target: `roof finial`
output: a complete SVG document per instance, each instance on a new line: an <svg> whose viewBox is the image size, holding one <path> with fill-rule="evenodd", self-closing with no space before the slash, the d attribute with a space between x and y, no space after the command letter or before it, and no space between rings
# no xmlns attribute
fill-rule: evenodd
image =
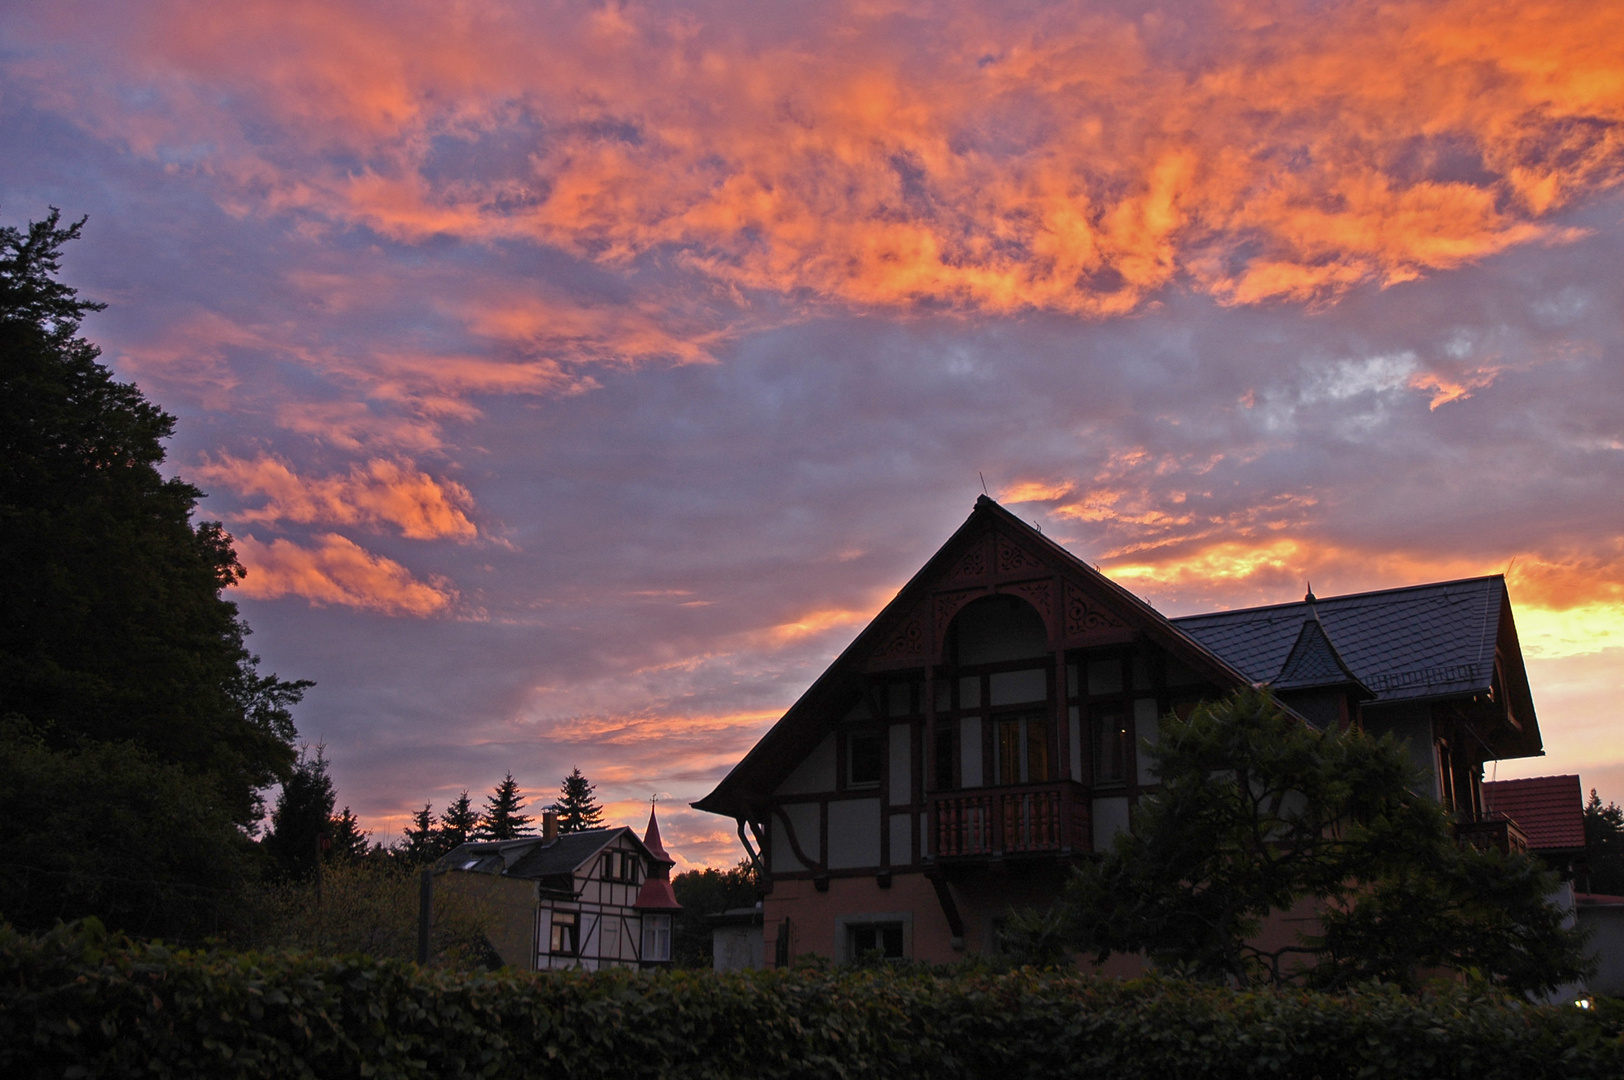
<svg viewBox="0 0 1624 1080"><path fill-rule="evenodd" d="M983 491L983 495L990 498L985 482L984 476L978 469L978 477L980 480Z"/></svg>
<svg viewBox="0 0 1624 1080"><path fill-rule="evenodd" d="M1317 599L1312 590L1311 581L1307 581L1307 591L1304 600L1307 603L1314 603Z"/></svg>

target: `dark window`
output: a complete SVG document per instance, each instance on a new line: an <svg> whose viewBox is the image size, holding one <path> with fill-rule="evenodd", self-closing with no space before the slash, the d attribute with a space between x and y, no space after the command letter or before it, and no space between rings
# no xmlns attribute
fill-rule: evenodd
<svg viewBox="0 0 1624 1080"><path fill-rule="evenodd" d="M1126 778L1129 732L1126 713L1117 708L1105 710L1097 709L1091 713L1094 779L1097 784L1122 784Z"/></svg>
<svg viewBox="0 0 1624 1080"><path fill-rule="evenodd" d="M549 949L553 955L568 956L579 955L579 914L575 912L556 911L552 911Z"/></svg>
<svg viewBox="0 0 1624 1080"><path fill-rule="evenodd" d="M882 738L876 734L854 734L848 738L848 754L849 784L854 785L877 785L881 778L882 756Z"/></svg>
<svg viewBox="0 0 1624 1080"><path fill-rule="evenodd" d="M848 958L854 960L866 954L880 953L887 960L904 958L904 941L903 924L899 922L854 923L848 926Z"/></svg>
<svg viewBox="0 0 1624 1080"><path fill-rule="evenodd" d="M936 765L936 787L941 790L952 790L954 786L955 745L954 732L945 726L939 726L936 735L935 757Z"/></svg>
<svg viewBox="0 0 1624 1080"><path fill-rule="evenodd" d="M1046 782L1050 779L1048 736L1048 724L1043 717L1030 716L998 720L996 729L998 778L999 785Z"/></svg>

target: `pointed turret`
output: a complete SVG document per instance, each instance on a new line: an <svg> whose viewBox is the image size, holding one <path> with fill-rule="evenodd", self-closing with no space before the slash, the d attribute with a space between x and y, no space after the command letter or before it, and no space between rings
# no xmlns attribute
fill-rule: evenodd
<svg viewBox="0 0 1624 1080"><path fill-rule="evenodd" d="M634 906L639 910L654 911L671 911L680 910L682 905L677 902L669 878L670 869L676 862L666 853L661 841L655 810L651 804L651 812L643 843L653 857L648 876L641 888Z"/></svg>

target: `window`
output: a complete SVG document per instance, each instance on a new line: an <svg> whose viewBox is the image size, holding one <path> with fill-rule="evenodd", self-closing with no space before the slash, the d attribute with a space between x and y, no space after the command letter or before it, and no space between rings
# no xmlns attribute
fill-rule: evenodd
<svg viewBox="0 0 1624 1080"><path fill-rule="evenodd" d="M941 790L952 790L954 786L955 743L953 730L945 725L945 721L941 721L936 734L935 755L936 787Z"/></svg>
<svg viewBox="0 0 1624 1080"><path fill-rule="evenodd" d="M554 910L552 914L549 950L553 956L575 956L579 954L579 913Z"/></svg>
<svg viewBox="0 0 1624 1080"><path fill-rule="evenodd" d="M904 958L904 924L900 921L853 923L847 925L847 958L853 960L878 952L885 960L899 960Z"/></svg>
<svg viewBox="0 0 1624 1080"><path fill-rule="evenodd" d="M612 851L604 853L603 868L603 876L605 880L637 884L639 879L639 861L635 853L626 851Z"/></svg>
<svg viewBox="0 0 1624 1080"><path fill-rule="evenodd" d="M1091 712L1094 779L1096 784L1120 784L1126 781L1129 732L1126 713L1118 707L1107 709L1097 709Z"/></svg>
<svg viewBox="0 0 1624 1080"><path fill-rule="evenodd" d="M605 915L600 920L599 941L599 953L600 957L611 959L618 959L620 955L621 929L620 919L615 916Z"/></svg>
<svg viewBox="0 0 1624 1080"><path fill-rule="evenodd" d="M1000 719L997 723L996 734L997 773L999 785L1046 782L1050 778L1047 724L1041 715Z"/></svg>
<svg viewBox="0 0 1624 1080"><path fill-rule="evenodd" d="M877 733L853 734L848 737L848 783L852 786L863 786L878 785L881 779L882 753L882 739Z"/></svg>
<svg viewBox="0 0 1624 1080"><path fill-rule="evenodd" d="M643 914L642 919L642 929L643 939L642 960L647 961L669 961L671 957L671 916L667 914Z"/></svg>

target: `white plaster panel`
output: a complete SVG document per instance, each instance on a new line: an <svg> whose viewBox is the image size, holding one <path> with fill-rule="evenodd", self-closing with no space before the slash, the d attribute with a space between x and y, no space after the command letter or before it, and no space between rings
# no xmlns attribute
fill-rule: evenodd
<svg viewBox="0 0 1624 1080"><path fill-rule="evenodd" d="M892 805L906 805L911 803L912 787L911 783L912 731L910 725L892 725L889 734L889 800Z"/></svg>
<svg viewBox="0 0 1624 1080"><path fill-rule="evenodd" d="M864 867L876 867L880 865L880 803L878 799L857 799L830 802L828 810L829 832L829 869L846 869Z"/></svg>
<svg viewBox="0 0 1624 1080"><path fill-rule="evenodd" d="M1095 798L1092 804L1093 843L1095 851L1102 852L1108 850L1114 837L1120 832L1126 831L1129 826L1129 803L1125 797Z"/></svg>
<svg viewBox="0 0 1624 1080"><path fill-rule="evenodd" d="M913 862L912 839L912 814L891 814L890 819L890 864L896 866L904 866Z"/></svg>
<svg viewBox="0 0 1624 1080"><path fill-rule="evenodd" d="M1137 773L1139 785L1149 785L1158 783L1154 761L1144 748L1144 744L1156 745L1159 732L1159 711L1156 699L1141 698L1134 701L1134 719L1136 736L1139 741L1137 752Z"/></svg>
<svg viewBox="0 0 1624 1080"><path fill-rule="evenodd" d="M796 839L809 858L817 860L820 849L820 809L817 803L800 803L783 806L784 815L788 817L794 828ZM776 812L772 817L772 868L774 872L794 871L808 868L797 859L789 843L783 822Z"/></svg>
<svg viewBox="0 0 1624 1080"><path fill-rule="evenodd" d="M966 788L983 786L983 761L981 727L981 719L976 717L963 717L960 722L961 760L961 786Z"/></svg>
<svg viewBox="0 0 1624 1080"><path fill-rule="evenodd" d="M823 739L777 788L775 793L781 795L833 792L835 786L835 737L831 733Z"/></svg>
<svg viewBox="0 0 1624 1080"><path fill-rule="evenodd" d="M1042 669L1029 669L1018 671L993 673L989 678L989 692L990 704L994 706L1019 704L1046 700L1047 695L1046 672Z"/></svg>

